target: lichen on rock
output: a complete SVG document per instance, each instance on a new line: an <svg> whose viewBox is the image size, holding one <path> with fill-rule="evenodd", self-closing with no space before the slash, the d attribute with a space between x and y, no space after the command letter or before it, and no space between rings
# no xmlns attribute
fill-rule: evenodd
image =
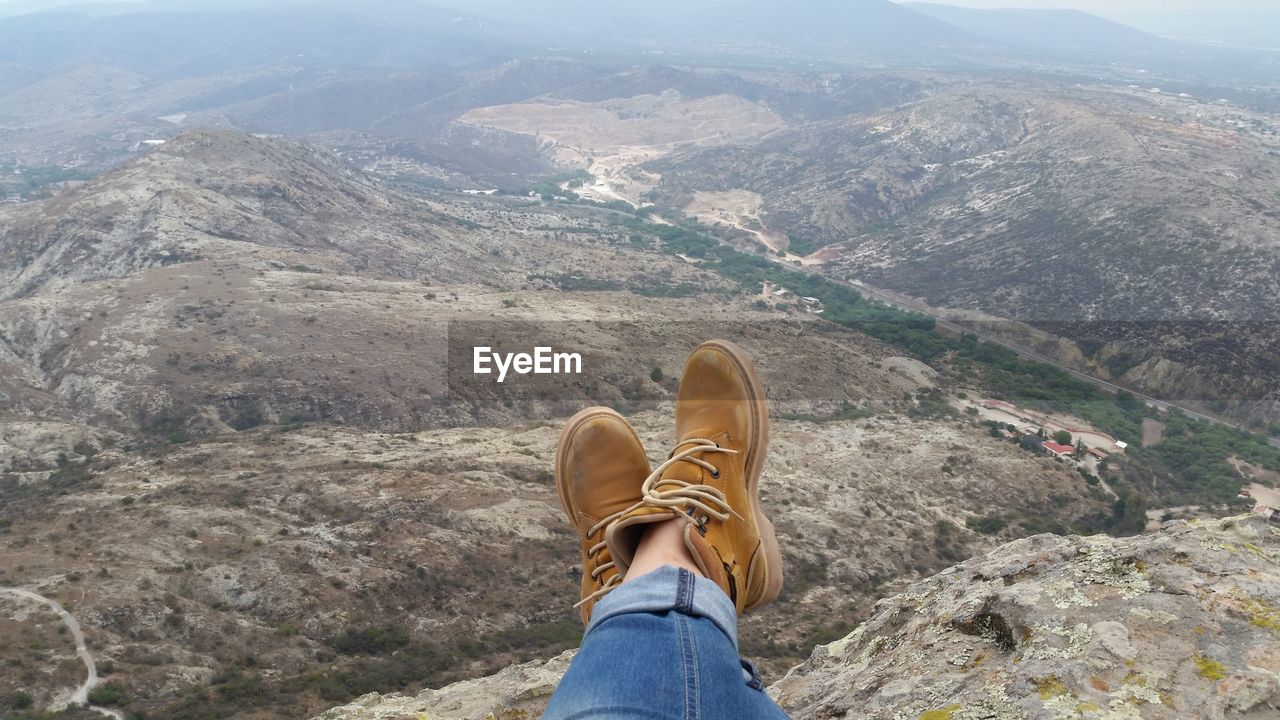
<svg viewBox="0 0 1280 720"><path fill-rule="evenodd" d="M1280 570L1273 556L1280 548L1280 531L1258 518L1246 517L1214 521L1171 523L1157 533L1130 538L1038 536L1021 540L956 566L877 605L877 612L839 645L842 658L863 658L865 662L833 662L820 647L812 658L771 687L771 693L796 719L837 717L883 720L940 716L953 720L1024 718L1028 720L1181 720L1185 718L1280 718L1280 629L1273 627L1280 598ZM891 678L920 678L919 692L882 692ZM942 697L923 689L941 678L952 678L953 690ZM954 659L968 654L975 662L960 665ZM884 636L893 637L893 647L885 649ZM1240 551L1246 542L1257 550Z"/></svg>

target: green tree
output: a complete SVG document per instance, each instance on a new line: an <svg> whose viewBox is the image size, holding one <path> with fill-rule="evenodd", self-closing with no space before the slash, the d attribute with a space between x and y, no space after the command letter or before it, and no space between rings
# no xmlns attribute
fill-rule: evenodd
<svg viewBox="0 0 1280 720"><path fill-rule="evenodd" d="M664 378L663 372L660 367L654 367L650 373L650 377L653 382L661 382Z"/></svg>
<svg viewBox="0 0 1280 720"><path fill-rule="evenodd" d="M1141 494L1134 492L1127 492L1114 502L1111 534L1118 536L1139 534L1144 531L1147 521L1146 512L1148 508L1146 498Z"/></svg>
<svg viewBox="0 0 1280 720"><path fill-rule="evenodd" d="M1073 438L1070 432L1065 430L1060 430L1055 432L1053 438L1055 442L1061 445L1072 445Z"/></svg>

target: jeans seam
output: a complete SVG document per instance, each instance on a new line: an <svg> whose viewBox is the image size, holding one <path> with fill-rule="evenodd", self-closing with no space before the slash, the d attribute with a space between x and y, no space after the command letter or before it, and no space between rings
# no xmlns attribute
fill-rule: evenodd
<svg viewBox="0 0 1280 720"><path fill-rule="evenodd" d="M694 633L687 617L682 615L675 615L681 653L684 682L684 717L688 720L698 720L700 716L700 705L698 695L700 691Z"/></svg>

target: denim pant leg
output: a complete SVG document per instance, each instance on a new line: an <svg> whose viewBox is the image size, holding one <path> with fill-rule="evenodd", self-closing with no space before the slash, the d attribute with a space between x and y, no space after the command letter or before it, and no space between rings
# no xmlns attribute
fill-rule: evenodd
<svg viewBox="0 0 1280 720"><path fill-rule="evenodd" d="M704 720L783 719L787 717L764 692L758 674L738 655L736 612L730 599L713 583L682 569L665 567L619 587L596 604L582 646L552 698L544 717L548 720L580 720L598 718L673 720L695 719Z"/></svg>

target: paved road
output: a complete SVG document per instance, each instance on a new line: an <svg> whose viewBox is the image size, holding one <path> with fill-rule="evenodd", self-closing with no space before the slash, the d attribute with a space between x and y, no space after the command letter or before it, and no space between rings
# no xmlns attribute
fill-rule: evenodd
<svg viewBox="0 0 1280 720"><path fill-rule="evenodd" d="M30 591L22 589L0 587L0 594L43 604L57 614L72 634L76 647L76 653L85 665L87 672L85 682L75 690L70 699L70 704L86 706L99 713L117 720L125 720L124 715L114 710L88 705L89 694L100 682L94 660L86 645L85 638L78 621L57 602Z"/></svg>
<svg viewBox="0 0 1280 720"><path fill-rule="evenodd" d="M821 276L830 281L848 286L858 291L864 296L884 303L898 309L928 315L934 318L938 326L959 334L967 333L1013 351L1021 357L1050 365L1096 387L1115 393L1127 392L1154 408L1167 411L1176 409L1193 418L1247 432L1251 432L1242 424L1207 415L1112 383L1063 365L1045 356L974 329L960 325L942 318L928 308L902 300L886 292L863 284L847 282L831 277L814 268L785 264L786 268ZM1280 439L1268 437L1268 443L1280 450ZM776 260L780 264L784 264L782 260Z"/></svg>

